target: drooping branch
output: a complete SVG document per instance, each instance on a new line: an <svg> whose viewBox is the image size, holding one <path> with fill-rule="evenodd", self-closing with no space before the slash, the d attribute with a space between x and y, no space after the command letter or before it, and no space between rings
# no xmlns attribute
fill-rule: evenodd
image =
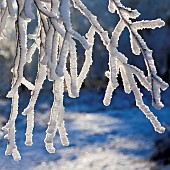
<svg viewBox="0 0 170 170"><path fill-rule="evenodd" d="M72 0L75 8L76 8L84 15L88 18L91 24L95 27L96 31L100 36L103 41L103 43L108 51L109 55L109 71L106 76L110 79L107 87L105 96L103 101L106 106L109 105L112 98L112 94L114 90L118 87L117 77L120 71L124 84L125 88L125 92L131 93L129 92L132 90L135 96L136 100L139 98L140 92L137 93L138 88L134 88L133 82L129 80L135 80L133 75L137 75L136 76L144 87L148 90L148 84L149 84L153 99L153 107L160 108L164 106L160 101L160 88L164 90L169 86L160 78L157 80L156 70L152 56L152 52L147 46L145 42L142 38L137 32L140 22L135 22L133 27L133 22L129 19L135 19L141 14L136 10L132 10L123 6L120 0L110 0L108 8L111 13L117 11L120 17L120 21L117 25L112 33L111 39L108 38L108 33L103 30L99 23L93 15L85 6L80 0ZM139 54L141 50L143 55L146 65L148 69L148 76L146 79L143 72L135 71L138 70L136 67L132 66L129 67L129 64L127 64L127 57L117 50L119 38L121 34L125 27L128 27L131 37L131 44L132 50L135 54ZM145 105L143 101L136 104L146 115L150 120L154 127L156 131L161 133L165 130L154 116L152 116L153 122L148 115L153 114L149 109L144 109ZM158 19L153 21L141 21L141 29L146 28L151 28L153 29L157 27L161 28L164 24L163 20ZM118 67L122 67L121 69Z"/></svg>
<svg viewBox="0 0 170 170"><path fill-rule="evenodd" d="M9 17L16 18L16 52L13 69L12 68L13 76L12 85L7 97L12 98L11 114L9 120L3 129L8 132L5 137L8 141L6 155L12 155L15 160L20 160L21 158L15 142L15 123L18 113L18 90L21 84L27 87L31 92L31 97L28 105L24 110L22 114L27 116L26 141L25 144L29 146L33 145L32 134L34 126L34 110L39 94L46 79L53 82L53 95L54 99L50 114L50 118L46 132L45 142L45 146L48 152L54 153L55 149L53 140L58 129L61 142L64 146L69 145L64 120L64 108L63 101L64 85L66 84L69 96L75 98L79 96L80 90L93 62L92 57L94 42L94 37L97 32L108 52L109 58L108 64L109 69L105 74L108 79L108 83L103 101L104 105L108 106L111 102L113 92L119 85L117 78L119 74L121 75L125 93L133 92L136 100L136 104L142 111L150 121L156 132L163 133L165 129L150 110L149 107L144 104L140 90L137 85L135 77L139 80L140 84L152 94L152 104L155 108L159 109L163 107L160 94L161 90L165 90L168 86L161 78L157 76L157 72L152 55L152 50L149 49L146 43L137 30L148 29L153 29L163 27L164 23L161 19L140 21L133 21L141 14L136 10L124 7L120 0L109 0L108 9L111 13L118 13L120 20L112 33L111 39L109 36L108 31L104 30L98 21L96 16L91 13L81 0L16 0L18 8L16 14L11 0L2 0L0 3L0 40L6 36L6 22ZM128 63L128 58L118 50L120 36L125 28L129 29L130 41L132 52L136 55L142 54L145 63L147 68L147 75L140 69ZM81 12L89 21L91 25L88 32L85 37L81 35L77 31L73 29L71 21L71 4ZM37 48L39 52L38 57L38 68L35 84L35 86L24 77L24 68L27 63L32 63L32 58ZM77 63L78 59L76 41L77 39L85 50L85 60L78 76ZM27 27L29 22L36 18L32 9L32 5L36 6L38 20L36 33L27 35ZM28 50L27 40L32 38L33 42ZM70 61L70 70L66 66L68 61Z"/></svg>

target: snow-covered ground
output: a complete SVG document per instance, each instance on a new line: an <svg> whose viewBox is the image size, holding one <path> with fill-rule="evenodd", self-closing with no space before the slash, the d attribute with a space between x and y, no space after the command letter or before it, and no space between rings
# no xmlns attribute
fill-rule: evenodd
<svg viewBox="0 0 170 170"><path fill-rule="evenodd" d="M156 133L150 123L145 117L143 113L136 108L133 95L126 95L120 88L115 92L111 106L107 107L103 106L102 99L105 91L99 90L82 90L79 98L75 99L69 99L66 94L65 103L66 112L65 116L67 131L69 135L70 143L70 147L65 147L61 146L58 135L56 136L55 141L57 152L54 154L49 154L45 149L43 139L44 141L46 125L48 121L50 111L50 107L53 101L51 93L47 92L43 92L40 96L36 109L36 121L33 139L34 139L34 143L32 147L28 147L24 144L25 136L25 128L26 124L25 117L20 114L17 120L17 130L16 135L18 148L23 159L19 162L14 162L12 157L4 155L7 141L1 138L0 143L0 170L57 170L136 170L149 170L151 165L147 160L154 149L154 141L162 136ZM153 110L154 112L162 123L166 124L170 123L170 120L168 115L170 110L170 90L162 94L165 106L161 111ZM10 112L10 101L6 99L0 99L0 111L2 116ZM26 106L29 96L22 94L20 104L20 113ZM146 94L145 101L149 104L150 96ZM3 122L3 118L1 118L1 122Z"/></svg>

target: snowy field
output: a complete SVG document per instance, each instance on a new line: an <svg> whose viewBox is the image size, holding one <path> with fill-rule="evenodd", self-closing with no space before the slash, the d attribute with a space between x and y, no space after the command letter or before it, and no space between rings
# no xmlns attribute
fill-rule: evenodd
<svg viewBox="0 0 170 170"><path fill-rule="evenodd" d="M25 140L25 130L26 122L25 117L20 114L17 120L17 126L16 139L17 145L22 157L21 162L14 162L11 156L4 156L7 142L1 136L0 143L0 170L80 170L150 170L151 164L148 160L149 157L154 150L154 141L163 136L156 133L150 123L145 117L143 113L137 108L136 109L133 95L126 95L120 88L115 92L111 106L107 107L103 106L102 99L105 91L99 90L82 90L79 99L70 99L65 94L65 106L66 110L65 119L70 141L70 147L65 147L61 146L58 135L56 136L55 141L57 152L54 154L49 154L45 149L44 142L46 125L49 117L50 109L53 100L51 92L42 92L36 107L36 121L33 138L34 142L33 147L28 147L24 144ZM153 110L163 124L170 124L169 114L170 108L170 90L163 93L163 101L165 106L161 111ZM4 115L7 115L10 111L10 100L6 99L1 99L0 102L1 122L5 121ZM25 94L22 94L20 104L20 113L26 106L29 96ZM147 93L145 96L145 102L149 104L150 97Z"/></svg>

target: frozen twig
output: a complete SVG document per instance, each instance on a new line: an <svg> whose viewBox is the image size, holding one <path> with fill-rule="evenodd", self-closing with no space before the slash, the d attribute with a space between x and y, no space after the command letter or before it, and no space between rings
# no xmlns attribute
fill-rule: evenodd
<svg viewBox="0 0 170 170"><path fill-rule="evenodd" d="M54 139L57 129L59 134L61 142L64 146L68 146L69 144L65 127L64 116L64 107L63 103L64 83L65 82L70 97L75 98L79 96L80 90L93 62L92 57L95 32L99 35L109 54L109 59L108 63L109 69L105 74L108 79L108 83L103 101L104 105L108 106L111 102L113 92L119 85L117 78L119 74L121 75L125 92L129 94L133 91L136 100L136 104L142 111L150 121L156 132L163 133L165 129L150 110L144 103L142 97L143 95L137 85L135 77L139 80L140 84L152 94L152 104L155 108L159 109L163 107L160 94L161 90L166 90L168 86L157 74L157 72L152 55L152 50L149 49L146 43L138 32L139 30L161 28L165 23L160 19L152 20L134 21L140 14L137 10L133 10L124 6L120 0L109 0L108 9L111 13L118 13L120 20L112 33L111 38L109 36L108 31L104 30L98 21L96 16L92 14L90 10L79 0L16 0L17 4L17 12L16 14L11 0L0 0L0 39L6 38L6 22L10 16L16 19L16 52L13 69L12 68L13 77L11 89L8 93L7 97L12 98L11 114L9 120L3 129L8 132L5 137L8 141L7 148L5 154L13 156L14 160L20 160L21 157L16 145L15 138L15 123L18 113L18 105L19 97L18 90L21 84L31 90L31 97L28 105L25 109L22 114L27 116L26 141L25 144L30 146L33 142L32 138L34 125L34 108L41 89L46 78L50 81L53 81L53 93L54 99L45 139L45 146L48 152L55 153ZM120 36L125 28L129 29L130 41L132 52L136 55L142 54L147 70L147 75L140 69L128 63L128 58L118 50ZM91 25L89 30L86 36L81 35L77 31L73 29L71 21L71 11L72 3L74 8L78 9L89 21ZM38 60L38 68L35 84L35 86L24 77L24 68L27 63L32 63L32 57L36 49L39 51ZM75 39L79 41L82 46L85 50L85 61L80 71L79 75L77 62L78 60L77 47ZM27 35L27 24L35 18L36 14L38 19L36 34ZM34 44L28 49L27 47L28 39L32 39ZM32 10L32 5L36 6L37 12L35 15ZM70 61L70 69L67 68L67 61Z"/></svg>

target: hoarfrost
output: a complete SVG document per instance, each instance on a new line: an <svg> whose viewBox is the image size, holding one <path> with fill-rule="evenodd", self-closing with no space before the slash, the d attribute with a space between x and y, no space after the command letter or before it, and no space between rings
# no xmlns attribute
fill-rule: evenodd
<svg viewBox="0 0 170 170"><path fill-rule="evenodd" d="M12 99L11 113L9 120L3 129L8 132L5 137L8 141L7 148L5 154L13 156L14 160L20 160L21 158L15 142L15 123L18 113L18 97L19 99L18 89L22 83L31 91L31 97L28 105L22 114L27 116L26 141L25 144L29 146L33 144L32 140L34 124L34 110L36 102L43 84L47 77L49 81L53 81L53 93L54 99L45 139L45 146L48 152L54 153L55 151L53 140L58 129L61 142L64 146L68 146L69 144L65 127L65 123L63 119L64 110L63 99L65 83L70 97L74 98L78 97L83 82L86 77L93 62L92 57L95 33L99 34L100 37L109 54L109 62L108 60L109 69L105 74L109 81L103 102L107 107L111 102L113 91L119 86L117 78L119 73L123 81L124 91L127 93L133 92L136 100L136 104L143 112L150 121L156 132L163 133L165 129L150 110L144 103L142 99L143 94L141 93L135 80L135 76L139 81L152 95L152 104L155 108L159 109L163 107L160 94L161 90L165 90L169 86L158 76L152 55L152 50L149 49L146 43L139 34L137 30L161 28L165 23L160 19L149 21L149 20L133 22L140 14L137 10L133 10L124 6L120 0L109 0L108 9L111 13L118 13L120 20L112 33L111 39L109 38L108 31L105 31L98 21L96 16L94 16L80 0L16 0L18 10L16 14L11 0L2 0L0 3L0 39L5 38L6 20L10 17L16 18L16 34L17 38L16 47L16 56L14 61L12 86L7 96ZM119 38L126 27L129 31L132 52L136 55L142 53L147 69L147 75L140 69L132 65L128 64L128 58L118 50ZM71 21L71 5L82 13L90 22L91 26L86 36L81 35L73 29ZM38 69L35 85L34 85L24 78L24 65L32 61L32 56L37 48L39 52ZM77 71L77 52L75 39L79 41L85 50L85 61L79 75ZM35 18L34 14L32 11L32 5L36 6L38 20L37 31L31 35L27 35L27 27L29 22ZM27 40L28 38L34 41L31 47L27 49ZM66 66L68 55L70 62L70 74Z"/></svg>

